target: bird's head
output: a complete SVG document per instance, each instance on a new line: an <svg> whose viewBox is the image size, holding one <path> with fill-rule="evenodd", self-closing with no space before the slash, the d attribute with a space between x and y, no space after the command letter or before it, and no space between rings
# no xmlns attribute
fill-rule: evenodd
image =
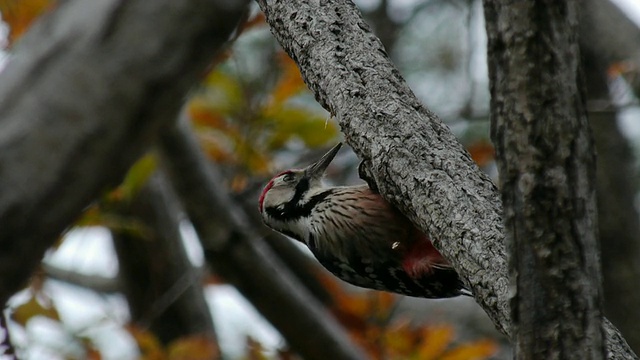
<svg viewBox="0 0 640 360"><path fill-rule="evenodd" d="M285 221L295 219L306 215L311 210L304 207L310 202L312 197L322 189L322 178L326 169L340 149L342 143L339 143L331 149L318 161L302 169L292 169L280 173L270 180L265 187L262 192L259 199L259 209L264 221L271 226L274 220L281 221Z"/></svg>

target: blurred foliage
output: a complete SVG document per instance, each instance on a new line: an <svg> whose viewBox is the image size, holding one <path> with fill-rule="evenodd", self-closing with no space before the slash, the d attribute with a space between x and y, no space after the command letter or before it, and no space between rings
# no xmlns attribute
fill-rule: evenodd
<svg viewBox="0 0 640 360"><path fill-rule="evenodd" d="M390 293L377 291L347 292L339 281L331 275L324 273L322 277L323 282L330 291L334 299L332 310L339 321L350 333L354 341L366 350L371 359L459 360L487 359L497 351L498 347L494 341L487 339L461 343L456 341L454 327L449 324L435 324L413 323L396 315L395 311L400 297Z"/></svg>
<svg viewBox="0 0 640 360"><path fill-rule="evenodd" d="M467 148L472 158L480 167L484 167L495 160L495 150L493 146L490 142L486 141L478 141L468 145Z"/></svg>
<svg viewBox="0 0 640 360"><path fill-rule="evenodd" d="M272 170L272 160L275 153L280 151L292 142L301 142L304 146L313 148L329 144L336 139L338 132L334 122L329 122L328 114L307 100L309 95L294 62L283 51L278 50L269 56L274 60L266 65L269 69L263 83L258 83L259 91L255 88L257 79L247 79L245 73L240 73L227 64L233 61L233 57L210 73L187 105L187 111L203 147L211 159L233 168L239 176L267 176Z"/></svg>
<svg viewBox="0 0 640 360"><path fill-rule="evenodd" d="M139 348L140 354L138 359L143 360L208 360L216 358L218 351L217 344L212 341L209 337L197 334L183 337L175 340L166 346L163 346L157 337L151 332L147 330L130 324L127 329L135 340Z"/></svg>
<svg viewBox="0 0 640 360"><path fill-rule="evenodd" d="M138 160L129 170L120 184L110 191L106 193L98 200L85 209L74 225L75 227L92 226L103 226L115 231L132 235L138 238L145 239L149 239L153 230L148 228L145 224L135 217L124 216L120 210L128 205L142 188L157 169L157 156L153 153L148 153Z"/></svg>

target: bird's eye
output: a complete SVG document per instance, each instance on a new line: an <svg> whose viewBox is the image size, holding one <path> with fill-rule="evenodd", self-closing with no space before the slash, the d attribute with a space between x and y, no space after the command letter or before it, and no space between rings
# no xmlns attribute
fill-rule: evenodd
<svg viewBox="0 0 640 360"><path fill-rule="evenodd" d="M283 176L283 181L288 182L290 182L294 180L295 176L294 177L293 173L288 173Z"/></svg>

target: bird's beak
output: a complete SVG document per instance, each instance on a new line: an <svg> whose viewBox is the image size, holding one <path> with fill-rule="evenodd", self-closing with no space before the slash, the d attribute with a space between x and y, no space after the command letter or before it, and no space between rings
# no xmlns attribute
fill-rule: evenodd
<svg viewBox="0 0 640 360"><path fill-rule="evenodd" d="M338 152L342 145L341 143L338 143L325 154L321 159L305 168L305 175L310 178L314 178L318 179L318 178L322 177L325 171Z"/></svg>

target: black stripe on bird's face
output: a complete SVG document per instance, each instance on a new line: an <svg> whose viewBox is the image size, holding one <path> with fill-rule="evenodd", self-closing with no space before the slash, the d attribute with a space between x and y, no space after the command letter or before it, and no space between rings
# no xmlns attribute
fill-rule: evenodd
<svg viewBox="0 0 640 360"><path fill-rule="evenodd" d="M304 196L308 191L310 187L310 185L309 178L305 177L302 177L298 183L296 184L295 191L293 198L288 202L287 201L286 206L294 206L300 203Z"/></svg>
<svg viewBox="0 0 640 360"><path fill-rule="evenodd" d="M296 186L294 195L290 201L281 205L273 207L267 207L265 210L268 215L277 220L282 221L289 221L296 220L300 218L310 216L313 208L326 199L333 191L329 189L312 196L306 203L302 203L304 197L309 190L310 187L309 178L303 177Z"/></svg>

